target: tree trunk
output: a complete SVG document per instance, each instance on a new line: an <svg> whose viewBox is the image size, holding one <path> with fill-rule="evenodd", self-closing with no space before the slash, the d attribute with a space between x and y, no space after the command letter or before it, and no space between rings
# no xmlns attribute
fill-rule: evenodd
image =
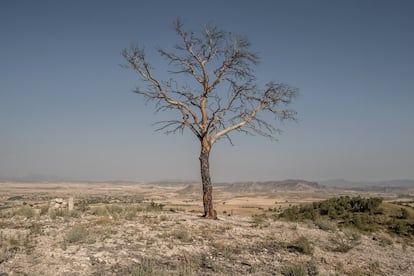
<svg viewBox="0 0 414 276"><path fill-rule="evenodd" d="M209 161L210 147L206 141L202 141L202 147L199 159L200 161L201 175L203 191L203 195L204 217L210 219L217 219L217 214L213 207L212 189L212 185L210 176L209 165Z"/></svg>

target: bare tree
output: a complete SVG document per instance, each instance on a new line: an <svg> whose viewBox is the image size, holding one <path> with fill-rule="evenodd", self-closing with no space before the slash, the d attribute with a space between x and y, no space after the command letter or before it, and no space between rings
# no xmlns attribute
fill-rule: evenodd
<svg viewBox="0 0 414 276"><path fill-rule="evenodd" d="M163 130L167 133L183 132L187 128L197 137L201 145L201 151L199 156L202 182L204 213L204 218L216 218L216 213L213 207L212 188L209 166L209 159L211 148L218 139L225 138L231 143L230 132L237 131L250 134L257 134L271 138L280 130L274 126L276 121L295 120L296 112L287 107L297 93L297 89L283 83L269 82L261 87L256 82L253 67L259 63L258 55L248 50L251 44L246 37L229 33L212 26L205 26L199 34L184 30L180 21L176 20L173 27L181 40L171 52L161 48L157 52L167 60L172 69L169 73L174 77L168 80L160 80L154 76L152 66L147 62L143 47L132 46L123 50L122 55L127 61L129 67L136 71L147 85L145 89L137 88L134 92L155 103L156 111L176 110L179 116L175 119L157 122L159 126L158 130ZM183 83L179 84L177 78L187 77ZM271 120L264 118L265 113L272 114Z"/></svg>

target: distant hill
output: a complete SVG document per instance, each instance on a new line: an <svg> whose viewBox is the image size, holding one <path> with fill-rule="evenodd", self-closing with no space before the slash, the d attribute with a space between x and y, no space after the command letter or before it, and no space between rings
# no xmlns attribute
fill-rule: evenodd
<svg viewBox="0 0 414 276"><path fill-rule="evenodd" d="M270 181L262 182L248 181L228 183L213 183L214 187L224 191L234 192L255 193L261 193L283 191L316 191L328 188L342 189L360 191L391 192L414 192L414 180L406 179L402 179L382 181L350 181L343 179L335 179L316 182L290 179L281 181ZM85 181L52 175L40 174L30 174L20 177L4 177L0 176L0 182L42 183L71 182L100 183L125 184L125 183L150 184L155 184L161 186L180 185L184 184L187 186L178 192L182 194L190 194L197 195L201 193L200 182L192 180L170 180L147 182L140 182L124 180L110 181Z"/></svg>
<svg viewBox="0 0 414 276"><path fill-rule="evenodd" d="M284 190L285 191L312 191L319 190L325 187L316 182L311 182L303 180L284 180L282 181L255 182L238 182L229 184L225 186L224 190L228 191L241 192L254 193L258 193L262 192L262 193L278 191Z"/></svg>
<svg viewBox="0 0 414 276"><path fill-rule="evenodd" d="M37 174L27 174L29 175L14 177L1 177L0 175L0 181L5 182L18 182L29 183L48 182L72 182L73 180L69 178L66 178L53 175Z"/></svg>
<svg viewBox="0 0 414 276"><path fill-rule="evenodd" d="M201 184L189 184L182 189L177 192L181 195L201 195L202 193L202 189Z"/></svg>
<svg viewBox="0 0 414 276"><path fill-rule="evenodd" d="M336 179L332 180L320 181L321 184L329 187L344 188L372 188L376 187L389 188L414 188L414 180L403 179L399 180L379 181L349 181L342 179Z"/></svg>

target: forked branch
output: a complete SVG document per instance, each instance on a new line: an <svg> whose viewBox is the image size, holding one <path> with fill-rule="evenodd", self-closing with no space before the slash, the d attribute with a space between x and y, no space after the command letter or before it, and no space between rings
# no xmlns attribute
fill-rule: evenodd
<svg viewBox="0 0 414 276"><path fill-rule="evenodd" d="M168 133L182 131L187 127L199 140L205 140L211 145L223 137L230 141L230 133L234 131L261 135L272 138L279 131L275 125L277 121L296 120L296 112L288 108L297 93L297 89L283 83L269 82L263 89L255 84L255 77L253 67L258 64L258 56L250 50L250 43L246 38L222 31L216 27L205 26L200 35L190 31L184 31L181 23L178 19L174 24L174 28L180 39L174 50L158 49L159 54L164 57L173 69L169 71L173 76L186 75L196 83L195 87L191 85L191 81L178 84L178 80L160 81L152 73L153 68L148 63L143 49L138 47L131 47L122 52L130 67L136 71L147 85L147 89L138 89L133 91L143 96L149 101L157 101L158 110L178 110L180 115L179 119L157 122L160 126L159 130L164 130Z"/></svg>

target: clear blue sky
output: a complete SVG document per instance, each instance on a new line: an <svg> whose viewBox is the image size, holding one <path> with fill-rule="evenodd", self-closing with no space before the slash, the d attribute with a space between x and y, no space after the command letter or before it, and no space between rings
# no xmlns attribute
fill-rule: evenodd
<svg viewBox="0 0 414 276"><path fill-rule="evenodd" d="M352 180L371 180L403 178L414 178L414 1L390 1L369 0L359 1L125 1L35 1L5 0L0 2L0 176L22 176L30 174L44 174L88 180L121 179L143 181L174 179L199 180L198 142L190 133L167 136L160 132L154 132L153 122L166 118L167 114L154 114L151 106L146 106L142 99L130 91L141 83L135 73L119 66L125 63L120 53L134 41L146 47L149 57L160 76L164 74L162 62L151 49L160 46L168 48L177 42L171 23L177 17L182 18L186 27L197 30L205 23L212 23L228 31L247 35L253 44L252 49L260 53L261 62L255 71L260 81L286 82L301 89L294 105L301 121L280 126L284 131L276 143L258 136L234 135L234 147L223 141L214 146L211 159L213 181L301 179L314 180L341 178Z"/></svg>

